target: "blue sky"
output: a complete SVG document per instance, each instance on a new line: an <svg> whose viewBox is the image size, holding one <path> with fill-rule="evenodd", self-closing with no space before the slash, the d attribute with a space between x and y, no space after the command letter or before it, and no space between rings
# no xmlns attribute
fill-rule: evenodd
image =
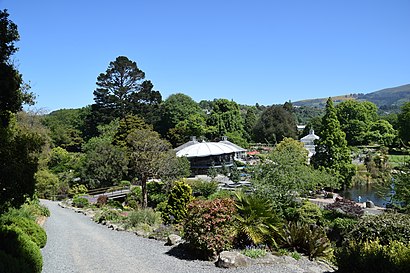
<svg viewBox="0 0 410 273"><path fill-rule="evenodd" d="M257 0L253 1L231 0L138 0L120 0L114 1L98 0L0 0L0 9L8 9L10 17L18 26L21 38L17 44L21 50L14 56L25 81L31 81L32 91L38 95L36 106L49 111L64 108L77 108L92 104L96 79L117 56L124 55L137 63L165 99L171 94L179 92L185 93L197 101L218 98L232 99L238 103L252 105L256 103L269 105L310 98L325 97L350 93L367 93L381 89L410 83L410 0L310 0Z"/></svg>

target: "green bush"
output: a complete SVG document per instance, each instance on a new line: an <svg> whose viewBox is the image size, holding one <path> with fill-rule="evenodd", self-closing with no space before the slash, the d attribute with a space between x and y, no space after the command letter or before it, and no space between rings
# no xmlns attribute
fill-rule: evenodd
<svg viewBox="0 0 410 273"><path fill-rule="evenodd" d="M167 200L168 198L167 194L165 193L167 192L166 188L166 184L162 182L148 182L147 184L148 202L148 206L154 208L160 203Z"/></svg>
<svg viewBox="0 0 410 273"><path fill-rule="evenodd" d="M178 223L184 219L187 213L187 208L188 204L192 199L192 190L190 186L183 181L178 181L174 183L174 184L168 198L167 204L162 212L162 217L165 223L168 224Z"/></svg>
<svg viewBox="0 0 410 273"><path fill-rule="evenodd" d="M183 236L189 246L199 255L203 258L212 258L222 251L232 248L234 237L235 237L233 225L233 216L236 210L234 200L230 199L216 199L211 201L205 200L195 200L188 205L188 210L184 228Z"/></svg>
<svg viewBox="0 0 410 273"><path fill-rule="evenodd" d="M141 203L142 203L142 192L141 187L137 186L136 186L132 188L130 192L127 196L125 202L128 206L134 209L135 209L139 208Z"/></svg>
<svg viewBox="0 0 410 273"><path fill-rule="evenodd" d="M328 237L329 237L331 241L335 242L339 247L342 242L343 238L345 238L348 233L357 225L358 220L349 218L335 218L329 225Z"/></svg>
<svg viewBox="0 0 410 273"><path fill-rule="evenodd" d="M317 205L311 202L307 201L305 201L298 207L289 207L289 208L285 210L286 215L286 219L293 222L299 221L308 224L312 224L323 225L324 221L324 219L322 211Z"/></svg>
<svg viewBox="0 0 410 273"><path fill-rule="evenodd" d="M72 205L79 208L83 208L89 205L89 201L85 197L79 196L75 196L72 200Z"/></svg>
<svg viewBox="0 0 410 273"><path fill-rule="evenodd" d="M125 227L128 228L137 228L145 225L150 226L152 230L153 229L158 228L161 223L161 217L160 213L156 212L151 208L145 208L147 209L142 209L134 211L129 212L127 217L125 221Z"/></svg>
<svg viewBox="0 0 410 273"><path fill-rule="evenodd" d="M214 181L209 181L209 182L202 180L199 179L199 180L190 181L189 184L190 185L192 189L192 193L194 197L202 196L206 198L208 198L208 197L216 192L218 188L218 183Z"/></svg>
<svg viewBox="0 0 410 273"><path fill-rule="evenodd" d="M7 216L6 214L6 216L2 216L0 219L0 225L13 226L15 226L19 228L30 237L31 240L35 243L42 249L45 245L47 241L47 237L46 233L42 227L40 226L34 221L28 218Z"/></svg>
<svg viewBox="0 0 410 273"><path fill-rule="evenodd" d="M37 244L32 241L28 235L24 233L21 229L15 226L0 226L0 259L3 263L0 263L0 272L16 273L27 272L41 273L43 264L41 252Z"/></svg>
<svg viewBox="0 0 410 273"><path fill-rule="evenodd" d="M374 216L368 216L361 218L351 231L347 235L347 240L353 240L358 242L371 241L379 240L380 244L387 245L391 241L397 241L401 242L406 243L410 242L410 215L402 214L385 213L380 215Z"/></svg>
<svg viewBox="0 0 410 273"><path fill-rule="evenodd" d="M358 242L351 241L336 252L336 257L337 265L339 269L338 272L345 273L355 273L370 272L387 273L410 272L410 243L406 243L395 241L391 241L387 244L383 245L377 240L375 241L369 241L357 243Z"/></svg>
<svg viewBox="0 0 410 273"><path fill-rule="evenodd" d="M324 229L318 226L310 225L305 223L299 222L290 222L284 226L281 235L282 242L282 247L298 251L298 252L306 254L311 259L318 257L327 257L331 256L332 252L331 244L325 233Z"/></svg>
<svg viewBox="0 0 410 273"><path fill-rule="evenodd" d="M267 243L276 247L276 242L275 237L277 237L278 230L276 226L278 225L279 221L274 212L272 204L267 200L254 195L248 195L242 192L237 192L236 195L235 204L237 211L234 224L237 234L235 239L235 243L238 247L242 248L246 246L256 246L263 243Z"/></svg>
<svg viewBox="0 0 410 273"><path fill-rule="evenodd" d="M100 212L96 213L93 218L94 221L98 223L102 223L107 221L114 222L118 222L122 220L124 218L119 211L110 209L105 209Z"/></svg>
<svg viewBox="0 0 410 273"><path fill-rule="evenodd" d="M212 194L208 197L208 200L220 199L233 198L235 197L235 193L234 191L224 190L218 190L218 191Z"/></svg>

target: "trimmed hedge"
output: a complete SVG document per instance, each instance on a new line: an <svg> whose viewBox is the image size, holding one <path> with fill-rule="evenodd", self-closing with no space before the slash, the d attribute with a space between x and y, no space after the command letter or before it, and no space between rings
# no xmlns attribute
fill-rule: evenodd
<svg viewBox="0 0 410 273"><path fill-rule="evenodd" d="M31 240L35 243L41 248L43 248L46 244L47 240L47 236L45 230L34 221L30 219L22 217L5 216L0 219L0 225L13 226L15 226L19 228L30 237Z"/></svg>
<svg viewBox="0 0 410 273"><path fill-rule="evenodd" d="M32 241L29 236L16 226L0 226L0 266L0 272L16 273L25 272L41 273L43 262L40 249L37 244Z"/></svg>

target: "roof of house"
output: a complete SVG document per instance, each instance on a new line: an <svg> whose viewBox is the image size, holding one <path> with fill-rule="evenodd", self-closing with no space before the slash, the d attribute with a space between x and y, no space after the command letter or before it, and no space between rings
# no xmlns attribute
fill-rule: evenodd
<svg viewBox="0 0 410 273"><path fill-rule="evenodd" d="M178 151L177 151L176 155L180 157L185 156L189 158L196 157L203 157L215 155L229 154L242 151L230 145L224 143L218 142L202 142L191 145L190 145Z"/></svg>
<svg viewBox="0 0 410 273"><path fill-rule="evenodd" d="M302 142L304 142L313 141L320 138L318 137L320 136L318 136L314 134L314 130L310 130L310 133L304 137L299 140Z"/></svg>

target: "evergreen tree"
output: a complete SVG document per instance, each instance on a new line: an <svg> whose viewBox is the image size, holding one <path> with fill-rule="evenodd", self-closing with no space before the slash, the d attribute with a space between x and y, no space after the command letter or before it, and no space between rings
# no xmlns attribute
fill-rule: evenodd
<svg viewBox="0 0 410 273"><path fill-rule="evenodd" d="M351 185L351 180L355 173L355 168L351 161L350 149L348 148L345 133L341 130L339 121L338 121L335 108L334 109L333 101L329 98L326 104L325 114L322 119L322 125L321 136L316 145L316 154L312 157L311 162L315 168L323 167L334 173L339 179L341 186L345 188Z"/></svg>

